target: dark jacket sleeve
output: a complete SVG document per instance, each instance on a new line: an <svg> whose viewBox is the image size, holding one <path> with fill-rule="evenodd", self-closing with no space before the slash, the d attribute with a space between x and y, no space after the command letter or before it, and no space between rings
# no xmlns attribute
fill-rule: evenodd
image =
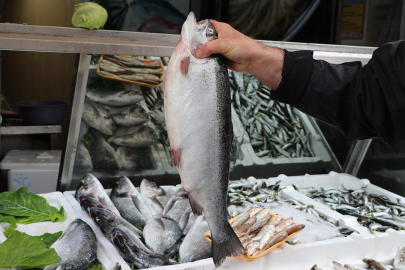
<svg viewBox="0 0 405 270"><path fill-rule="evenodd" d="M272 92L272 98L281 102L287 103L308 114L322 120L339 129L351 139L362 139L378 137L383 141L389 143L395 143L405 139L405 41L398 41L383 45L375 51L368 64L362 66L361 62L351 62L340 64L333 64L320 60L313 60L312 51L286 52L282 74L282 80L278 89Z"/></svg>

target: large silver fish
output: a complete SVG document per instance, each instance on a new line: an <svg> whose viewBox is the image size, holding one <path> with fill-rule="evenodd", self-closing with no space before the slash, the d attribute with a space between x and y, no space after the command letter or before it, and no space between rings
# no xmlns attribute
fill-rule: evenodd
<svg viewBox="0 0 405 270"><path fill-rule="evenodd" d="M89 225L80 219L76 219L71 222L62 235L51 247L55 249L61 260L60 262L55 264L46 266L43 270L65 269L78 270L87 269L94 263L97 258L97 239L95 234Z"/></svg>
<svg viewBox="0 0 405 270"><path fill-rule="evenodd" d="M203 216L199 216L181 244L179 251L179 262L182 263L191 262L207 258L211 256L211 247L210 243L206 240L204 235L209 229L207 222L204 220Z"/></svg>
<svg viewBox="0 0 405 270"><path fill-rule="evenodd" d="M119 211L122 217L132 224L136 226L145 227L146 219L139 210L135 204L134 197L139 196L136 194L134 194L134 189L132 183L127 177L123 176L116 182L116 184L114 188L111 193L111 198L114 204Z"/></svg>
<svg viewBox="0 0 405 270"><path fill-rule="evenodd" d="M93 167L92 159L88 150L84 145L83 143L79 142L78 146L77 147L77 151L75 159L75 166L79 167L78 168L91 170Z"/></svg>
<svg viewBox="0 0 405 270"><path fill-rule="evenodd" d="M85 100L84 103L82 118L89 126L97 130L106 135L112 135L116 127L115 122L106 110L99 105L95 103Z"/></svg>
<svg viewBox="0 0 405 270"><path fill-rule="evenodd" d="M108 196L99 180L92 174L88 173L84 177L77 188L75 195L76 200L80 203L81 201L81 197L88 196L93 198L98 201L108 209L115 213L116 215L120 216L120 213L114 205L109 196Z"/></svg>
<svg viewBox="0 0 405 270"><path fill-rule="evenodd" d="M136 126L141 125L146 122L148 121L149 117L145 110L141 107L137 105L131 105L133 106L128 106L120 108L121 107L117 108L109 107L105 106L106 109L111 115L118 127L119 126Z"/></svg>
<svg viewBox="0 0 405 270"><path fill-rule="evenodd" d="M93 167L97 169L110 169L115 170L121 168L121 161L119 156L115 150L104 138L100 133L98 133L90 151L92 158L93 163Z"/></svg>
<svg viewBox="0 0 405 270"><path fill-rule="evenodd" d="M127 133L123 135L114 135L119 134L118 132L108 139L108 141L120 146L135 147L145 147L153 145L158 142L158 138L155 131L151 127L142 125L144 126L139 126L127 128L123 128L119 130L126 130L126 132L132 131L131 133Z"/></svg>
<svg viewBox="0 0 405 270"><path fill-rule="evenodd" d="M229 176L229 164L233 133L232 129L230 92L228 72L224 59L219 56L214 56L204 59L197 59L194 54L200 46L208 41L216 39L216 30L209 20L197 25L195 15L191 12L183 26L180 39L173 53L167 68L165 90L165 113L167 130L169 136L173 162L179 170L183 188L189 195L191 205L195 214L204 214L212 234L212 246L214 263L218 268L227 256L237 256L244 252L243 246L229 224L226 204Z"/></svg>
<svg viewBox="0 0 405 270"><path fill-rule="evenodd" d="M146 179L143 179L140 185L140 193L145 202L153 209L154 215L156 214L160 214L162 213L164 208L163 207L157 198L159 196L163 196L165 195L165 191L161 188L157 186L155 182L150 181Z"/></svg>

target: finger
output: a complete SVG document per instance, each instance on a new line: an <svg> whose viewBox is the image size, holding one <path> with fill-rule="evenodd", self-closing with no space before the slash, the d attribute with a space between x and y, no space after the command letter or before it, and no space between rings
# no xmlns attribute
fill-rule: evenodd
<svg viewBox="0 0 405 270"><path fill-rule="evenodd" d="M223 40L216 40L210 41L204 44L197 50L196 54L197 58L204 58L208 57L213 54L220 53L222 53L221 52L223 45L221 45L222 41Z"/></svg>

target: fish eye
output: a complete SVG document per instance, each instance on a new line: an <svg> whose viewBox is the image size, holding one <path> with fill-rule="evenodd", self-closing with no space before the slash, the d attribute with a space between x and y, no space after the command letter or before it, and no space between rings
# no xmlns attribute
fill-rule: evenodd
<svg viewBox="0 0 405 270"><path fill-rule="evenodd" d="M214 36L214 29L212 27L208 27L206 33L206 35L210 37Z"/></svg>

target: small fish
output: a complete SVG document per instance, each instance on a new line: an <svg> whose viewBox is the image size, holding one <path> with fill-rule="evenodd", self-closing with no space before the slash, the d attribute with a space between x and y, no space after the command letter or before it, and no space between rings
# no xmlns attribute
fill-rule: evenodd
<svg viewBox="0 0 405 270"><path fill-rule="evenodd" d="M250 209L248 212L251 218L252 217L256 215L256 214L260 212L263 208L257 207L253 207L255 208Z"/></svg>
<svg viewBox="0 0 405 270"><path fill-rule="evenodd" d="M140 102L144 99L143 95L140 91L128 90L106 90L100 91L93 89L88 89L86 92L86 97L91 100L98 103L109 106L126 106L135 104Z"/></svg>
<svg viewBox="0 0 405 270"><path fill-rule="evenodd" d="M154 69L146 68L130 68L126 67L124 71L128 71L141 74L151 74L160 76L162 75L164 71L163 68L152 68Z"/></svg>
<svg viewBox="0 0 405 270"><path fill-rule="evenodd" d="M137 243L132 240L126 233L119 229L116 228L112 230L112 235L113 243L127 261L133 263L137 269L144 269L148 268L161 266L165 264L162 259L160 259L158 255L147 253L142 251L142 247L139 247Z"/></svg>
<svg viewBox="0 0 405 270"><path fill-rule="evenodd" d="M171 247L181 238L183 233L179 226L177 222L172 219L171 218L159 215L157 215L147 221L143 231L145 242L155 253L163 255L165 251Z"/></svg>
<svg viewBox="0 0 405 270"><path fill-rule="evenodd" d="M142 82L151 84L155 84L156 85L163 81L158 77L156 75L148 74L132 74L130 75L119 75L121 78L133 81Z"/></svg>
<svg viewBox="0 0 405 270"><path fill-rule="evenodd" d="M272 239L268 242L264 248L265 249L267 249L282 241L286 238L288 237L288 236L287 232L283 231L275 234Z"/></svg>
<svg viewBox="0 0 405 270"><path fill-rule="evenodd" d="M272 216L268 222L270 224L277 224L282 220L283 216L279 214L274 214L276 215Z"/></svg>
<svg viewBox="0 0 405 270"><path fill-rule="evenodd" d="M285 220L284 220L278 224L276 226L276 232L278 232L285 231L289 226L293 224L293 222L292 218L290 218Z"/></svg>
<svg viewBox="0 0 405 270"><path fill-rule="evenodd" d="M187 212L189 213L192 212L187 193L183 192L179 193L181 194L178 193L172 196L171 200L169 204L169 205L173 202L174 202L171 208L170 209L166 209L166 205L165 207L163 213L164 214L176 221L179 222L184 213Z"/></svg>
<svg viewBox="0 0 405 270"><path fill-rule="evenodd" d="M239 225L233 228L234 232L239 236L241 236L245 234L246 234L247 230L251 227L251 225L245 224L241 225Z"/></svg>
<svg viewBox="0 0 405 270"><path fill-rule="evenodd" d="M211 244L204 238L204 233L209 230L208 223L205 221L203 216L198 216L189 232L184 239L182 244L179 250L179 263L193 262L194 261L203 259L208 258L212 256Z"/></svg>
<svg viewBox="0 0 405 270"><path fill-rule="evenodd" d="M115 135L111 137L110 137L108 141L120 146L135 147L145 147L153 145L157 143L158 138L155 131L150 127L146 126L139 126L137 127L132 127L132 129L133 133L129 133L124 135Z"/></svg>
<svg viewBox="0 0 405 270"><path fill-rule="evenodd" d="M46 266L43 270L67 269L78 270L87 269L97 260L97 239L95 234L89 225L80 219L76 219L70 223L61 236L51 247L56 251L61 260L60 262L55 264Z"/></svg>
<svg viewBox="0 0 405 270"><path fill-rule="evenodd" d="M305 228L305 224L293 224L291 225L284 230L289 234L287 235L289 235L296 232L301 230Z"/></svg>
<svg viewBox="0 0 405 270"><path fill-rule="evenodd" d="M126 70L125 68L114 63L110 61L104 59L99 61L99 67L100 69L110 73L123 72L127 71Z"/></svg>
<svg viewBox="0 0 405 270"><path fill-rule="evenodd" d="M156 68L160 68L161 66L161 61L159 60L152 60L135 58L131 56L118 55L114 55L114 58L118 59L120 62L121 63L127 66L133 67L137 67Z"/></svg>
<svg viewBox="0 0 405 270"><path fill-rule="evenodd" d="M258 250L259 250L260 243L258 242L252 242L246 246L245 250L245 254L248 256L252 256L255 251Z"/></svg>
<svg viewBox="0 0 405 270"><path fill-rule="evenodd" d="M92 174L89 173L84 176L76 190L75 194L75 198L80 204L82 196L86 196L91 197L98 201L108 209L117 215L120 216L119 212L105 191L102 185L98 179Z"/></svg>
<svg viewBox="0 0 405 270"><path fill-rule="evenodd" d="M373 259L365 259L367 258L363 259L363 262L367 263L369 266L373 267L377 270L387 270L382 264L377 261ZM401 268L397 268L395 269L399 269Z"/></svg>
<svg viewBox="0 0 405 270"><path fill-rule="evenodd" d="M124 107L123 109L119 110L115 109L109 111L113 119L117 126L129 127L133 126L137 126L141 125L145 123L149 120L149 117L145 110L141 107L137 105L133 105L129 107Z"/></svg>
<svg viewBox="0 0 405 270"><path fill-rule="evenodd" d="M250 217L248 212L245 212L241 214L238 218L233 221L232 226L233 227L234 227L244 224Z"/></svg>
<svg viewBox="0 0 405 270"><path fill-rule="evenodd" d="M144 227L146 223L146 219L139 210L136 206L132 196L139 196L139 194L134 193L134 188L130 180L126 177L122 176L116 183L115 187L111 190L111 199L114 204L119 211L122 217L133 225L135 226Z"/></svg>

